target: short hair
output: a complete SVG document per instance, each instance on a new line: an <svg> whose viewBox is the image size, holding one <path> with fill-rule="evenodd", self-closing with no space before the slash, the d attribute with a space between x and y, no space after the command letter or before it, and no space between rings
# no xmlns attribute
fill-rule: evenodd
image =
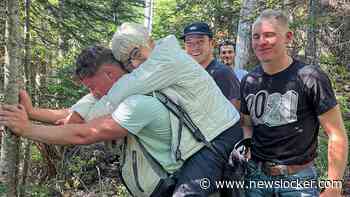
<svg viewBox="0 0 350 197"><path fill-rule="evenodd" d="M224 40L224 41L220 43L218 48L219 52L219 55L221 51L221 47L224 46L232 46L234 51L235 51L235 46L236 46L234 42L230 40Z"/></svg>
<svg viewBox="0 0 350 197"><path fill-rule="evenodd" d="M143 47L148 46L148 42L150 39L150 37L147 30L143 25L134 23L123 23L118 29L116 33L113 36L111 46L112 44L112 51L115 58L119 60L123 63L126 64L128 60L129 52L135 47Z"/></svg>
<svg viewBox="0 0 350 197"><path fill-rule="evenodd" d="M76 59L76 63L75 76L76 77L80 80L81 80L87 77L90 77L96 74L100 67L105 64L110 64L118 66L123 69L124 69L123 65L117 60L113 57L112 50L103 46L93 45L82 50L81 52Z"/></svg>
<svg viewBox="0 0 350 197"><path fill-rule="evenodd" d="M262 20L268 19L267 20L273 19L276 20L279 24L280 25L284 27L288 30L289 28L289 20L287 16L280 10L268 9L267 9L262 12L261 13L255 21L253 25L254 26Z"/></svg>

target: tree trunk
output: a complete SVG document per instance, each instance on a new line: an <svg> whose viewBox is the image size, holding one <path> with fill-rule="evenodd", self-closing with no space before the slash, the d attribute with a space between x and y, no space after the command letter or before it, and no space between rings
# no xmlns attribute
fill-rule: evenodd
<svg viewBox="0 0 350 197"><path fill-rule="evenodd" d="M306 59L308 60L308 63L313 64L318 64L319 60L317 53L317 35L316 26L317 9L316 0L309 0L308 13L309 11L308 16L309 20L307 32L307 46L305 52Z"/></svg>
<svg viewBox="0 0 350 197"><path fill-rule="evenodd" d="M149 34L151 34L152 30L153 16L153 0L145 0L144 17L144 24L147 29Z"/></svg>
<svg viewBox="0 0 350 197"><path fill-rule="evenodd" d="M24 67L25 85L27 90L31 90L31 87L35 88L35 81L33 81L29 80L31 75L31 56L30 35L30 10L31 0L25 0L25 15L24 36L25 34L24 46L25 52L24 57ZM21 174L21 176L22 174L20 186L21 185L19 192L19 197L24 197L25 195L26 181L28 173L28 171L31 161L30 150L31 142L29 139L25 139L23 144L22 146L24 151L23 152L23 165Z"/></svg>
<svg viewBox="0 0 350 197"><path fill-rule="evenodd" d="M21 42L20 38L19 15L19 4L18 0L9 0L8 3L8 21L5 35L7 40L6 45L5 85L6 92L5 97L5 102L9 104L18 104L18 93L19 81L20 77L19 74L21 70L20 68L21 62L20 58L21 56ZM11 133L10 129L5 129L4 133L2 140L2 144L0 162L0 176L6 188L5 196L13 197L17 195L17 181L18 163L19 159L18 155L19 149L19 138Z"/></svg>
<svg viewBox="0 0 350 197"><path fill-rule="evenodd" d="M30 8L31 0L25 0L25 14L24 33L25 37L24 42L24 69L26 81L25 79L26 90L27 89L32 90L29 88L33 87L32 85L32 81L30 80L31 72L32 72L31 67L31 56L30 37Z"/></svg>
<svg viewBox="0 0 350 197"><path fill-rule="evenodd" d="M58 21L61 28L60 27L59 34L59 38L58 42L59 48L58 54L59 58L64 58L66 54L68 49L67 45L67 41L65 37L65 32L62 30L64 29L62 24L64 23L64 19L65 13L64 15L65 7L65 0L59 0Z"/></svg>
<svg viewBox="0 0 350 197"><path fill-rule="evenodd" d="M254 57L253 52L251 48L251 28L255 14L254 16L255 9L256 11L257 0L244 0L243 3L240 13L240 18L238 28L236 43L236 48L235 65L237 68L241 68L246 67L253 62Z"/></svg>
<svg viewBox="0 0 350 197"><path fill-rule="evenodd" d="M0 97L4 96L3 95L4 85L4 74L5 56L5 48L6 42L5 38L6 26L7 12L6 14L7 8L7 1L5 0L1 0L0 3ZM0 131L0 151L1 149L1 144L2 134Z"/></svg>
<svg viewBox="0 0 350 197"><path fill-rule="evenodd" d="M5 36L6 29L7 11L7 0L1 0L0 3L0 92L3 93L4 87L4 74L5 56L5 47L6 43ZM0 135L0 141L1 139L1 133Z"/></svg>

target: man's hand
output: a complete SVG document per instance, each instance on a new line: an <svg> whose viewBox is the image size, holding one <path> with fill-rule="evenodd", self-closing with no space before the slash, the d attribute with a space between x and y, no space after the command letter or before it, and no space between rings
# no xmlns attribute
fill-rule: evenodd
<svg viewBox="0 0 350 197"><path fill-rule="evenodd" d="M34 108L33 109L32 101L28 93L24 90L20 90L19 95L19 103L24 106L25 109L29 115L29 117L32 112L33 112Z"/></svg>
<svg viewBox="0 0 350 197"><path fill-rule="evenodd" d="M16 134L22 136L26 131L30 130L31 124L28 118L27 112L26 111L23 105L2 105L0 108L0 125L4 125L8 127Z"/></svg>

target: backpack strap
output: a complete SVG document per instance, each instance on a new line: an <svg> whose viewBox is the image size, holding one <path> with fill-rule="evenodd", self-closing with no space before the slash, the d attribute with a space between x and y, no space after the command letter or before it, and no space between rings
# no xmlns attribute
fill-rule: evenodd
<svg viewBox="0 0 350 197"><path fill-rule="evenodd" d="M148 161L154 168L154 169L157 173L159 175L163 172L167 172L168 176L170 174L165 170L163 168L158 161L151 156L146 149L143 144L142 144L137 136L133 134L129 133L127 134L130 135L131 135L139 145L141 150Z"/></svg>
<svg viewBox="0 0 350 197"><path fill-rule="evenodd" d="M226 162L226 158L221 154L219 152L212 143L208 141L198 127L197 127L188 114L181 106L177 104L169 98L163 93L159 91L155 91L154 93L158 100L166 106L168 110L172 112L180 121L183 120L184 125L188 128L190 132L197 142L201 142L210 150L215 154L217 155L219 159L223 162ZM182 130L179 129L179 139L178 137L179 142L176 150L176 154L180 153L179 147L180 145L181 138L181 134Z"/></svg>

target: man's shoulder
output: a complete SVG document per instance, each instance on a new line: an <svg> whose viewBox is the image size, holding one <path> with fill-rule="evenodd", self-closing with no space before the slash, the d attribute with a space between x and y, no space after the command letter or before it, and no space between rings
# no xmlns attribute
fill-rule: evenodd
<svg viewBox="0 0 350 197"><path fill-rule="evenodd" d="M311 64L305 64L304 62L298 61L296 62L297 72L298 76L304 81L305 80L316 79L325 78L323 77L328 77L327 75L322 69L319 65Z"/></svg>
<svg viewBox="0 0 350 197"><path fill-rule="evenodd" d="M117 110L120 112L122 112L130 114L137 114L137 116L148 116L151 112L151 114L156 112L162 114L168 111L166 109L165 107L157 98L150 95L144 95L138 94L140 95L133 95L128 97L123 101L122 101Z"/></svg>
<svg viewBox="0 0 350 197"><path fill-rule="evenodd" d="M235 68L234 71L236 71L238 73L248 74L248 71L242 68Z"/></svg>
<svg viewBox="0 0 350 197"><path fill-rule="evenodd" d="M230 73L233 73L233 70L227 66L218 61L219 60L214 59L210 64L208 67L208 72L212 74L219 75Z"/></svg>
<svg viewBox="0 0 350 197"><path fill-rule="evenodd" d="M147 103L153 103L158 101L157 98L156 98L151 95L150 95L136 94L138 95L133 95L128 97L122 102L123 104L132 105L136 105L142 103L140 104Z"/></svg>
<svg viewBox="0 0 350 197"><path fill-rule="evenodd" d="M262 76L264 73L262 68L261 65L257 65L256 67L255 65L255 68L249 72L247 72L247 75L246 73L244 77L243 77L241 82L243 82L247 80L247 79L251 79L250 80L256 79Z"/></svg>

